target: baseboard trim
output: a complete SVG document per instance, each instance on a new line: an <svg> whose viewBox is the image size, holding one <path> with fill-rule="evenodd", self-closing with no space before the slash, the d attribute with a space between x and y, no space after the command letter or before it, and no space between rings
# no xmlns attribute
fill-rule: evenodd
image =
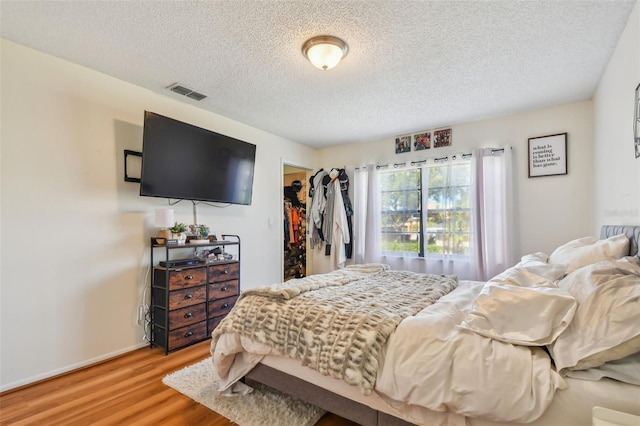
<svg viewBox="0 0 640 426"><path fill-rule="evenodd" d="M138 344L80 362L24 379L0 386L0 394L10 391L14 391L26 387L37 384L80 369L86 368L105 361L113 359L128 353L145 347L149 345L149 343L140 343Z"/></svg>

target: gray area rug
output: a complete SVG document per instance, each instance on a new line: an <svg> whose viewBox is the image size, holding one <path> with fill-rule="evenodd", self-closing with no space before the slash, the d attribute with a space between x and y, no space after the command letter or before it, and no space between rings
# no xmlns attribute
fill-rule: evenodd
<svg viewBox="0 0 640 426"><path fill-rule="evenodd" d="M163 378L163 383L225 417L240 426L313 426L321 417L326 412L315 406L290 397L273 389L261 385L255 386L253 392L246 395L221 396L214 385L216 377L214 372L211 357L200 362L172 373Z"/></svg>

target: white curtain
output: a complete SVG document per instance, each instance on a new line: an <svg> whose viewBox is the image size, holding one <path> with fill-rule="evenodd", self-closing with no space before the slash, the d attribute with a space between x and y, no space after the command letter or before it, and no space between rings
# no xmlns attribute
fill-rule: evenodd
<svg viewBox="0 0 640 426"><path fill-rule="evenodd" d="M473 264L476 280L485 281L495 276L514 264L513 253L513 193L512 150L510 146L506 146L503 150L489 149L474 150L472 166L472 215L474 243L472 247Z"/></svg>
<svg viewBox="0 0 640 426"><path fill-rule="evenodd" d="M354 232L353 257L354 263L358 264L365 263L380 263L380 210L379 175L375 165L369 165L356 169L354 175L354 209L353 226Z"/></svg>
<svg viewBox="0 0 640 426"><path fill-rule="evenodd" d="M416 257L382 256L380 245L381 236L380 219L380 196L379 173L375 165L360 168L354 172L354 263L385 263L390 265L392 269L437 274L456 274L459 278L485 281L494 276L513 264L512 245L513 213L512 202L512 158L511 147L507 146L504 150L486 149L473 151L471 172L472 224L472 234L470 256L438 255L431 254L426 258Z"/></svg>

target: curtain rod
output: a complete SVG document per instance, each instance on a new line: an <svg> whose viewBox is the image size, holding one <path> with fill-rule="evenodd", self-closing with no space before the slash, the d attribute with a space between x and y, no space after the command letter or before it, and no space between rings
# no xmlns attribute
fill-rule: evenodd
<svg viewBox="0 0 640 426"><path fill-rule="evenodd" d="M409 165L414 166L424 164L429 160L427 158L422 160L411 161ZM434 162L439 163L437 162L444 161L448 161L449 157L445 156L446 157L440 157L434 158ZM404 162L399 163L392 163L393 168L404 167L408 163ZM384 169L389 168L390 164L382 164L380 165L376 165L376 169ZM461 154L462 158L465 159L471 156L473 154L470 153L466 154ZM456 155L452 155L452 159L456 159ZM354 169L359 170L359 166Z"/></svg>
<svg viewBox="0 0 640 426"><path fill-rule="evenodd" d="M376 165L376 169L387 169L391 165L395 168L406 166L407 162L402 162L400 163L391 163ZM451 156L451 159L456 160L458 155L463 159L466 159L473 156L473 153L463 153L461 154L455 154ZM411 166L415 166L425 164L432 158L425 159L412 161L410 163ZM433 158L434 163L444 162L449 160L448 155L443 157L437 157ZM491 148L491 155L495 155L497 153L504 152L506 148ZM355 170L360 170L362 167L355 167ZM508 148L512 149L511 147Z"/></svg>

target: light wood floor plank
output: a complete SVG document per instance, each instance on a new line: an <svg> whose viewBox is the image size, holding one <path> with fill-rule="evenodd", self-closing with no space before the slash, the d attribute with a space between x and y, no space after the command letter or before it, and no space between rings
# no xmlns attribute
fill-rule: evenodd
<svg viewBox="0 0 640 426"><path fill-rule="evenodd" d="M133 425L137 426L154 425L191 426L197 425L220 426L236 426L234 423L163 384L161 380L166 375L181 368L194 364L209 356L210 341L205 341L165 356L161 348L143 348L113 359L50 379L0 394L0 425L23 426L41 425L54 426L94 426ZM328 413L315 426L354 426L357 424Z"/></svg>

